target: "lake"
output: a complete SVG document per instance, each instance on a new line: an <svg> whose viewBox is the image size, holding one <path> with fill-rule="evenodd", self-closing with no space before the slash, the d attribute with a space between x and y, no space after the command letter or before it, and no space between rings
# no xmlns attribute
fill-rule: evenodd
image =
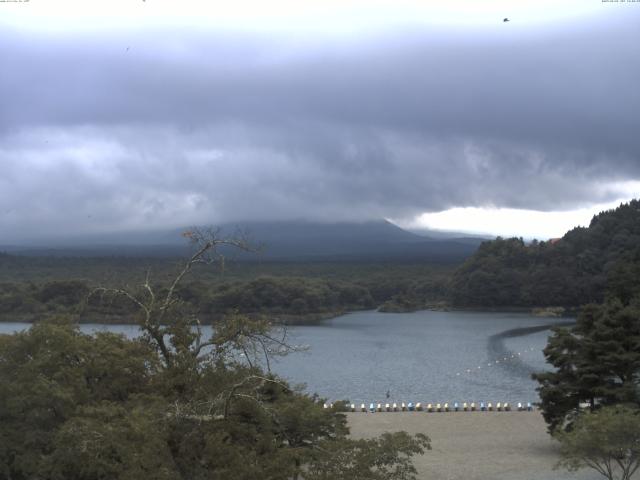
<svg viewBox="0 0 640 480"><path fill-rule="evenodd" d="M537 401L536 384L530 377L533 372L548 369L542 352L550 332L546 326L557 320L516 313L442 312L424 311L400 314L366 311L347 314L324 322L319 325L289 327L288 335L293 344L308 345L308 351L277 359L272 365L272 369L295 384L305 382L310 393L314 392L330 400L348 399L356 403L385 402L389 391L389 401L408 402L507 402L511 403ZM82 331L111 330L135 337L137 326L86 324L81 326ZM25 323L0 323L0 334L28 328Z"/></svg>

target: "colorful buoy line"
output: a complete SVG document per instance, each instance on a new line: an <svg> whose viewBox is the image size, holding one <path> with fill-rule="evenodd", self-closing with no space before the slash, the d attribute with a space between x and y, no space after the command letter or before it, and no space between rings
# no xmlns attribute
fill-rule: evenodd
<svg viewBox="0 0 640 480"><path fill-rule="evenodd" d="M503 412L513 411L533 411L535 406L530 402L525 403L519 402L513 406L507 402L478 402L464 402L461 404L457 402L450 403L430 403L424 404L420 402L398 403L370 403L368 408L364 402L358 407L354 403L345 405L348 411L355 412L375 413L377 412L422 411L430 413L435 412L441 413L446 412L473 412L478 411L482 412L491 411ZM324 409L334 409L334 403L328 404L324 403Z"/></svg>

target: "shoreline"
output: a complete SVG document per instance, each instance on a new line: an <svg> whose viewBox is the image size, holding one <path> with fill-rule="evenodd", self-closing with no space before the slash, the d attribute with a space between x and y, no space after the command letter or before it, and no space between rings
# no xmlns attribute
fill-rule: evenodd
<svg viewBox="0 0 640 480"><path fill-rule="evenodd" d="M249 313L241 314L250 317L266 317L271 319L278 325L294 326L315 325L320 324L327 320L333 319L349 313L361 312L367 310L346 310L342 311L313 313L300 315L288 314ZM82 315L77 313L72 315L79 317L75 323L81 324L133 325L138 325L137 321L131 317L118 315ZM23 315L0 316L0 323L25 323L29 324L41 321L47 317L58 315L58 313L52 312L51 314ZM211 325L221 319L225 314L218 314L214 316L209 316L202 321L202 325Z"/></svg>
<svg viewBox="0 0 640 480"><path fill-rule="evenodd" d="M550 437L546 430L546 424L539 411L525 412L505 412L429 413L422 412L346 413L352 438L371 438L383 433L404 430L411 434L423 433L430 437L432 450L412 458L420 480L593 480L601 478L595 471L583 470L574 473L553 469L559 458L557 442Z"/></svg>
<svg viewBox="0 0 640 480"><path fill-rule="evenodd" d="M540 314L539 310L553 309L557 307L452 307L434 306L412 310L396 311L389 311L381 310L382 305L374 309L361 309L311 313L299 315L295 314L276 314L252 312L243 314L251 317L262 316L274 319L276 324L291 326L320 325L324 322L347 314L370 311L385 314L398 314L423 312L447 312L508 313L529 314L535 317L553 319L574 318L578 311L566 309L562 315L552 315ZM94 316L84 316L77 324L92 324L96 323L118 325L137 325L136 321L129 317L116 315L98 315ZM20 317L20 315L6 318L4 314L0 316L0 323L34 323L41 320L46 314L38 314ZM217 314L203 320L202 325L211 325L226 314ZM50 315L57 315L53 311Z"/></svg>

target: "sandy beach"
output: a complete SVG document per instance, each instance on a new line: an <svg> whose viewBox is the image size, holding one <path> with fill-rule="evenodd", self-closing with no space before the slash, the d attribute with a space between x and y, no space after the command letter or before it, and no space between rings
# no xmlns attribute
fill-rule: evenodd
<svg viewBox="0 0 640 480"><path fill-rule="evenodd" d="M594 480L603 477L591 470L583 470L576 473L552 469L558 460L557 443L546 433L546 426L540 412L465 412L451 413L399 412L379 413L348 413L348 419L352 436L356 438L367 438L388 431L404 430L410 433L424 433L432 439L432 450L414 459L420 479L437 480Z"/></svg>

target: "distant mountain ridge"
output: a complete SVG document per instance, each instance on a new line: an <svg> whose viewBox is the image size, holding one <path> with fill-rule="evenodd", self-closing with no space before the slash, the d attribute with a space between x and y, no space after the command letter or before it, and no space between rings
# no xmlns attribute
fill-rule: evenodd
<svg viewBox="0 0 640 480"><path fill-rule="evenodd" d="M438 262L455 262L460 261L472 254L480 243L481 239L458 238L446 239L434 239L408 232L388 221L373 221L358 223L321 223L301 221L283 221L279 222L249 222L221 225L220 230L223 235L231 235L238 230L246 232L251 240L264 247L258 256L239 253L229 250L229 254L241 259L282 260L328 260L336 261L359 260L402 260L417 259ZM86 256L182 256L188 253L188 246L181 234L185 229L123 234L97 235L80 238L59 239L51 246L42 245L26 247L0 247L3 251L25 255Z"/></svg>

